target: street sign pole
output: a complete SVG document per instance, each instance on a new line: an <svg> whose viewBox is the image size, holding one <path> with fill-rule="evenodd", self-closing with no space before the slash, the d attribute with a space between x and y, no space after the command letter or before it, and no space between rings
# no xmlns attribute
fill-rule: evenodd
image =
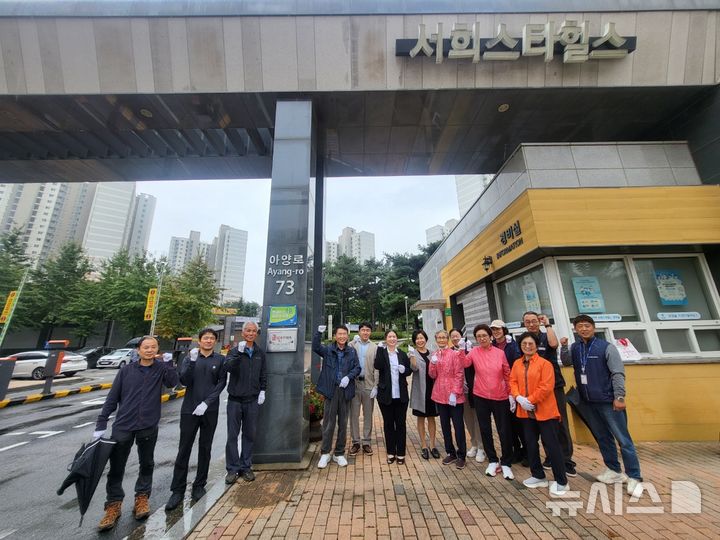
<svg viewBox="0 0 720 540"><path fill-rule="evenodd" d="M14 301L12 305L5 321L1 332L0 333L0 348L3 343L8 330L10 325L11 320L23 289L25 283L29 275L30 269L29 267L25 272L16 293Z"/></svg>
<svg viewBox="0 0 720 540"><path fill-rule="evenodd" d="M159 276L157 292L156 298L153 310L153 316L149 335L154 336L154 334L160 297L162 289L162 283L164 275L164 271L161 271Z"/></svg>

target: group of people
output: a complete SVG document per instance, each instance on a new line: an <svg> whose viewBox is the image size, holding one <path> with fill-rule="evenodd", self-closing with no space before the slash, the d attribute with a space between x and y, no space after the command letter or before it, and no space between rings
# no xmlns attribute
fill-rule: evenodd
<svg viewBox="0 0 720 540"><path fill-rule="evenodd" d="M165 507L169 512L182 504L186 490L190 455L199 432L197 472L192 486L191 497L195 502L205 495L213 440L218 421L221 394L227 385L228 399L227 408L226 483L231 484L239 478L249 482L256 478L252 470L252 453L257 427L259 408L264 402L267 383L265 352L256 344L258 325L248 321L242 328L243 341L229 351L226 358L214 351L219 337L215 330L208 328L199 331L198 347L191 350L176 369L171 355L159 355L159 343L155 337L145 335L138 344L138 360L121 368L115 379L95 425L94 438L101 438L106 432L109 418L115 413L111 437L115 442L109 459L110 465L107 477L105 511L98 527L101 532L112 529L120 518L124 491L122 485L127 462L134 443L137 447L139 470L135 487L134 518L141 520L149 517L154 465L154 454L161 411L162 387L173 388L180 382L187 388L181 408L179 444L171 485L171 495ZM238 450L238 438L241 434L241 451Z"/></svg>
<svg viewBox="0 0 720 540"><path fill-rule="evenodd" d="M530 468L531 476L522 482L528 488L548 487L555 496L569 492L568 478L576 475L561 365L573 366L579 392L607 469L596 477L604 483L627 482L627 493L638 496L643 490L638 458L626 424L624 367L616 347L595 334L595 322L589 315L577 315L572 324L579 339L568 348L568 338L558 339L547 316L530 311L523 315L524 332L514 339L501 319L473 328L474 344L457 329L438 331L434 336L437 347L431 351L428 336L423 330L415 330L407 353L398 348L398 335L393 329L386 332L380 345L370 342L371 325L363 322L355 339L350 341L347 326L335 327L331 344L323 345L320 338L327 327L319 326L313 340L313 350L323 358L317 389L325 398L321 450L317 468L326 468L331 460L343 467L348 465L345 449L348 422L351 430L350 455L371 454L373 402L376 398L382 414L388 464L404 465L406 458L406 416L408 407L416 418L423 460L442 457L436 445L436 419L439 415L445 453L441 464L463 469L468 458L489 462L484 474L514 480L512 465L518 463ZM500 444L500 455L496 452L492 426L493 420ZM625 474L618 459L616 442L620 447ZM545 471L552 470L554 481L549 485ZM362 412L364 430L360 438L360 413ZM467 449L466 428L472 445ZM546 457L541 461L540 442ZM413 382L408 390L408 376Z"/></svg>

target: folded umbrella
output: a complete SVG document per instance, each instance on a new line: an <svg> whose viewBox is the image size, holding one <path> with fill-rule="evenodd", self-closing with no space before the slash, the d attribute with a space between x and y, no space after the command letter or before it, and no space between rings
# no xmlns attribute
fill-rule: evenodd
<svg viewBox="0 0 720 540"><path fill-rule="evenodd" d="M83 444L68 467L70 473L63 482L56 494L61 495L69 487L74 484L76 488L78 503L81 515L80 523L81 525L94 493L101 478L112 451L117 441L100 438L88 444Z"/></svg>
<svg viewBox="0 0 720 540"><path fill-rule="evenodd" d="M566 394L567 401L589 430L597 442L598 437L597 435L598 431L594 424L595 423L594 416L589 409L589 404L581 398L580 394L576 387L573 386Z"/></svg>

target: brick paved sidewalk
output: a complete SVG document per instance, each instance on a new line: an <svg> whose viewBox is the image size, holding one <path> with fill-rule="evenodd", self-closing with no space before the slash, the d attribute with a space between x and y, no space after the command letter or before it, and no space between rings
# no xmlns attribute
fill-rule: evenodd
<svg viewBox="0 0 720 540"><path fill-rule="evenodd" d="M492 478L484 476L486 464L469 460L464 471L441 465L439 460L424 461L420 456L414 418L408 415L408 458L405 466L386 464L380 417L376 412L374 456L349 458L350 465L343 469L332 463L324 470L317 469L318 451L307 471L258 472L256 482L235 484L205 516L188 538L194 539L289 538L392 538L599 538L632 538L656 540L660 538L720 538L720 449L718 443L640 443L638 448L643 477L656 489L659 501L653 502L647 492L634 504L624 492L616 494L613 486L595 485L595 510L587 512L593 477L604 469L598 450L593 445L576 445L577 478L570 478L571 490L580 492L575 496L565 496L562 501L580 506L574 518L565 507L557 517L545 504L559 499L551 499L546 489L525 489L521 482L530 475L529 469L516 465L512 467L517 479L510 482L499 476ZM689 481L697 485L702 495L702 513L671 513L671 481ZM604 511L601 497L606 492L607 496Z"/></svg>

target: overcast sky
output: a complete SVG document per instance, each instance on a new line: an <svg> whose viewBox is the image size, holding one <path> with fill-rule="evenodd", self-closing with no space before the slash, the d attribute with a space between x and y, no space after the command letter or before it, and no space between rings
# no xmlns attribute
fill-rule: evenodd
<svg viewBox="0 0 720 540"><path fill-rule="evenodd" d="M348 226L375 234L376 257L381 258L383 253L416 252L418 244L425 245L425 229L459 216L454 176L417 177L347 178L330 178L327 182L327 194L325 236L326 240L336 240L343 228ZM222 223L248 231L248 252L244 288L244 299L262 303L263 278L269 210L270 179L250 180L187 181L179 182L162 181L137 183L137 192L152 194L158 199L148 250L155 256L167 255L171 236L187 237L191 230L199 231L203 242L211 242Z"/></svg>

